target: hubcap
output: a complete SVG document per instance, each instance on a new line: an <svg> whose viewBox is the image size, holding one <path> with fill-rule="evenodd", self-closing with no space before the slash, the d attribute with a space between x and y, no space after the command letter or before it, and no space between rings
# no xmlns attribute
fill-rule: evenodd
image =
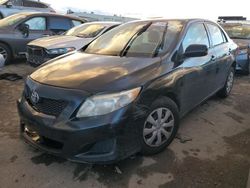
<svg viewBox="0 0 250 188"><path fill-rule="evenodd" d="M152 147L156 147L160 146L166 142L168 142L167 141L171 135L174 127L174 117L172 113L169 109L165 108L159 108L155 110L147 117L147 118L144 124L143 135L144 141L148 146Z"/></svg>
<svg viewBox="0 0 250 188"><path fill-rule="evenodd" d="M4 48L0 47L0 54L3 55L3 56L6 61L7 57L7 52Z"/></svg>
<svg viewBox="0 0 250 188"><path fill-rule="evenodd" d="M231 90L233 86L234 77L234 73L232 72L231 71L228 77L226 91L227 89L227 93L229 93Z"/></svg>

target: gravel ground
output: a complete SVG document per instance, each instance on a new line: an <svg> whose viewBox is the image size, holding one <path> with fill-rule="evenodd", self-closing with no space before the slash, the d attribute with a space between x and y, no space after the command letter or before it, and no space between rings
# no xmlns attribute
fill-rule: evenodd
<svg viewBox="0 0 250 188"><path fill-rule="evenodd" d="M101 187L132 188L136 187L151 188L157 187L162 188L170 187L179 188L208 188L212 187L235 188L246 188L248 179L250 164L250 76L238 76L236 80L231 96L224 100L214 97L201 105L188 114L182 121L178 135L170 147L160 154L150 157L134 156L117 164L107 166L79 164L70 162L63 159L48 155L32 148L19 138L19 119L16 107L16 100L20 97L23 87L23 80L13 82L4 80L0 80L0 169L0 187L7 188L24 188L33 187L54 188L58 187L62 188L67 187ZM24 77L34 70L23 63L16 63L5 67L0 74L8 72L19 74Z"/></svg>

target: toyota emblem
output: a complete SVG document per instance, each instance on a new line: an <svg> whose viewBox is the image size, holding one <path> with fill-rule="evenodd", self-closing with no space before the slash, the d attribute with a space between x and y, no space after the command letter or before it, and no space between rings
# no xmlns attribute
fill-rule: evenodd
<svg viewBox="0 0 250 188"><path fill-rule="evenodd" d="M33 91L31 95L31 101L34 103L38 103L39 101L39 96L37 92L35 91Z"/></svg>

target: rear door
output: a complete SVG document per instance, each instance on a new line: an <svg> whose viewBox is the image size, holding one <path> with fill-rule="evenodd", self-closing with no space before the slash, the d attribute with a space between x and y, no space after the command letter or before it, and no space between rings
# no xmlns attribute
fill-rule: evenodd
<svg viewBox="0 0 250 188"><path fill-rule="evenodd" d="M71 20L65 17L50 16L49 18L48 16L48 29L54 34L52 35L56 35L61 34L65 32L73 27Z"/></svg>
<svg viewBox="0 0 250 188"><path fill-rule="evenodd" d="M231 60L230 55L231 57L231 51L228 45L228 42L223 32L216 24L210 23L206 23L209 33L212 45L212 47L211 49L215 52L217 57L216 64L216 73L214 85L214 90L216 90L222 87L224 84L226 80L225 80L227 76L228 72L228 65Z"/></svg>
<svg viewBox="0 0 250 188"><path fill-rule="evenodd" d="M50 31L47 30L47 18L43 16L34 16L36 17L32 17L22 23L22 24L26 24L29 25L29 36L25 36L18 28L18 26L16 27L15 32L16 47L15 47L18 54L21 54L26 52L26 48L27 44L31 41L45 36L49 36L51 34Z"/></svg>
<svg viewBox="0 0 250 188"><path fill-rule="evenodd" d="M215 73L215 69L216 63L215 64L216 56L213 50L208 49L208 55L202 57L198 57L184 58L183 62L180 66L184 71L181 93L181 102L184 113L188 111L200 103L209 96L212 91ZM194 23L190 25L184 38L182 42L181 49L182 53L184 53L187 47L194 44L199 44L206 45L209 49L210 45L208 35L205 26L203 22L197 22L199 23Z"/></svg>

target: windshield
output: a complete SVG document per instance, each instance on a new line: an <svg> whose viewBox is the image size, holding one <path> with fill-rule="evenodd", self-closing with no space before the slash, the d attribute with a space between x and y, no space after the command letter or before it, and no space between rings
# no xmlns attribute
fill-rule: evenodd
<svg viewBox="0 0 250 188"><path fill-rule="evenodd" d="M96 37L99 33L105 29L105 26L100 24L85 24L78 26L71 29L67 32L64 34L67 35L76 36L84 38L92 38Z"/></svg>
<svg viewBox="0 0 250 188"><path fill-rule="evenodd" d="M103 35L89 45L85 50L86 53L100 54L105 55L122 56L151 57L160 53L167 51L169 47L175 41L183 26L181 21L149 21L145 22L133 22L124 24L114 29Z"/></svg>
<svg viewBox="0 0 250 188"><path fill-rule="evenodd" d="M26 15L22 14L14 14L16 15L12 15L5 18L1 20L0 21L0 27L10 26L13 25L23 19L26 18Z"/></svg>
<svg viewBox="0 0 250 188"><path fill-rule="evenodd" d="M224 24L226 25L222 25L222 26L228 34L230 38L237 39L237 38L240 39L250 39L250 25L244 24L246 25L242 24L232 25L226 24L228 25Z"/></svg>

